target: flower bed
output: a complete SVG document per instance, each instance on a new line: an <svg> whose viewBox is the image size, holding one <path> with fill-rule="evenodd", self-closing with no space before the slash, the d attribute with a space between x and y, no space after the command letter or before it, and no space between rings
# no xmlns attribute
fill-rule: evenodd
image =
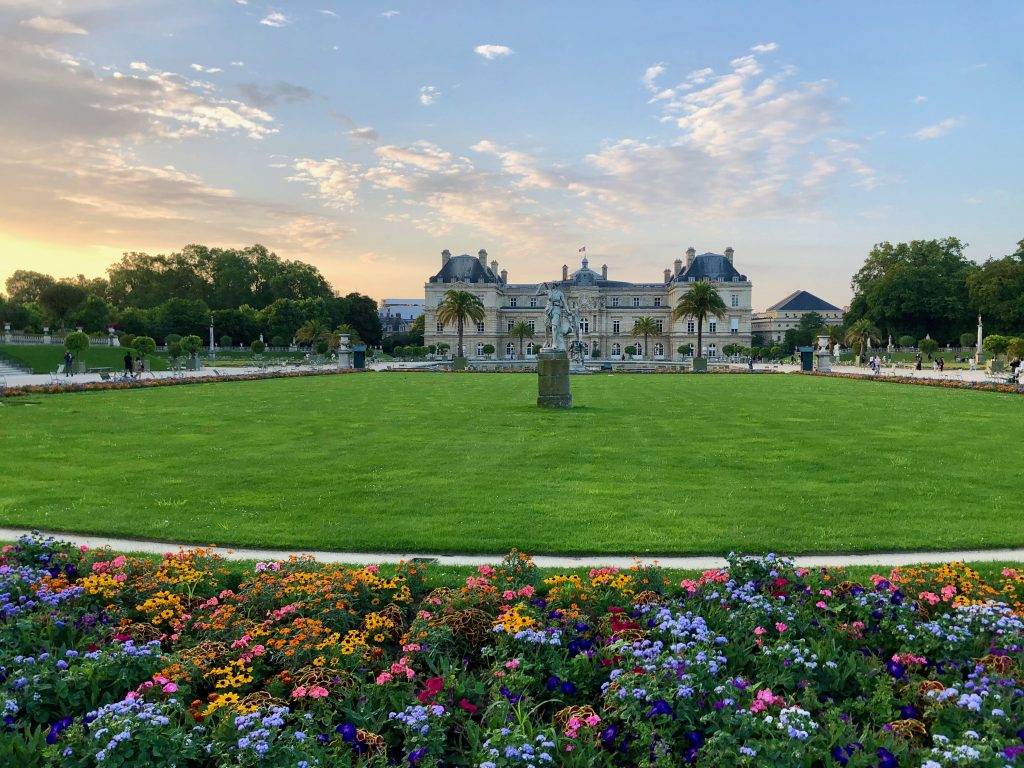
<svg viewBox="0 0 1024 768"><path fill-rule="evenodd" d="M797 569L785 559L730 557L730 567L676 583L654 567L592 569L588 575L542 578L529 558L515 551L494 567L481 566L465 583L427 590L423 565L347 569L297 557L238 572L204 550L181 551L150 560L26 537L0 554L0 702L6 723L0 734L0 763L5 765L118 766L572 766L1003 766L1024 763L1024 652L1024 575L1008 568L999 584L987 584L963 565L906 569L855 584L838 571Z"/></svg>
<svg viewBox="0 0 1024 768"><path fill-rule="evenodd" d="M56 385L26 385L7 388L0 390L0 397L7 397L37 394L58 394L62 393L151 388L184 385L241 381L246 381L313 376L340 375L366 372L360 369L346 369L342 370L331 370L276 372L182 378L153 378L146 380L72 383Z"/></svg>
<svg viewBox="0 0 1024 768"><path fill-rule="evenodd" d="M877 376L873 374L847 373L816 371L797 371L805 375L852 379L901 384L910 384L951 389L968 389L972 390L1016 394L1024 393L1024 387L1013 384L997 384L981 382L961 381L929 378L925 377L920 378L897 376Z"/></svg>

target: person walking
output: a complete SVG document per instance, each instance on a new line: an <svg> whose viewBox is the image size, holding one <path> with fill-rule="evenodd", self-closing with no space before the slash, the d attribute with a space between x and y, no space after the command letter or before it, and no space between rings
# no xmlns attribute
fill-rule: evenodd
<svg viewBox="0 0 1024 768"><path fill-rule="evenodd" d="M124 375L127 377L132 377L134 370L132 356L130 351L125 354L123 361L124 363Z"/></svg>
<svg viewBox="0 0 1024 768"><path fill-rule="evenodd" d="M143 361L141 357L136 357L135 364L136 376L140 381L145 370Z"/></svg>
<svg viewBox="0 0 1024 768"><path fill-rule="evenodd" d="M74 357L70 351L66 351L63 358L65 371L65 376L73 376L73 367Z"/></svg>

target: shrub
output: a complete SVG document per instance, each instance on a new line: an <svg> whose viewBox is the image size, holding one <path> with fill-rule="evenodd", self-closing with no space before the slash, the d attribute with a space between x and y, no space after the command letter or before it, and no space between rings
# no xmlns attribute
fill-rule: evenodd
<svg viewBox="0 0 1024 768"><path fill-rule="evenodd" d="M433 344L432 344L427 347L428 354L436 354L438 349L437 345Z"/></svg>
<svg viewBox="0 0 1024 768"><path fill-rule="evenodd" d="M165 338L165 344L169 346L173 343L177 342L181 342L182 336L175 333L170 333Z"/></svg>
<svg viewBox="0 0 1024 768"><path fill-rule="evenodd" d="M1009 340L1007 350L1008 354L1013 357L1018 358L1024 357L1024 340L1020 337L1011 337Z"/></svg>
<svg viewBox="0 0 1024 768"><path fill-rule="evenodd" d="M90 344L89 336L85 333L76 331L66 335L64 343L66 349L77 359L89 348Z"/></svg>
<svg viewBox="0 0 1024 768"><path fill-rule="evenodd" d="M683 344L678 347L677 350L678 353L684 355L690 355L692 352L692 344Z"/></svg>
<svg viewBox="0 0 1024 768"><path fill-rule="evenodd" d="M912 347L916 347L916 340L913 336L909 335L903 335L899 337L898 342L900 346L905 348Z"/></svg>
<svg viewBox="0 0 1024 768"><path fill-rule="evenodd" d="M182 343L179 339L175 341L172 341L167 344L167 348L168 354L172 361L181 357L183 350Z"/></svg>
<svg viewBox="0 0 1024 768"><path fill-rule="evenodd" d="M263 341L258 340L251 342L250 348L253 353L257 355L261 355L266 349L266 345Z"/></svg>
<svg viewBox="0 0 1024 768"><path fill-rule="evenodd" d="M157 347L154 339L148 336L139 336L134 339L132 346L144 359L148 355L153 353Z"/></svg>
<svg viewBox="0 0 1024 768"><path fill-rule="evenodd" d="M988 336L983 339L983 349L991 355L996 356L1006 353L1008 348L1010 339L1007 337L993 334Z"/></svg>
<svg viewBox="0 0 1024 768"><path fill-rule="evenodd" d="M285 337L278 335L274 335L270 341L270 345L276 347L282 347L289 346L289 340Z"/></svg>
<svg viewBox="0 0 1024 768"><path fill-rule="evenodd" d="M322 355L326 354L329 349L329 345L328 341L324 339L316 340L315 349L318 355Z"/></svg>
<svg viewBox="0 0 1024 768"><path fill-rule="evenodd" d="M636 355L638 349L633 345L629 345L624 350L626 354L631 355Z"/></svg>
<svg viewBox="0 0 1024 768"><path fill-rule="evenodd" d="M231 336L227 335L222 335L219 340L219 343L222 348L229 348L232 346L233 340Z"/></svg>
<svg viewBox="0 0 1024 768"><path fill-rule="evenodd" d="M130 333L124 333L119 335L119 342L122 347L134 348L135 335Z"/></svg>
<svg viewBox="0 0 1024 768"><path fill-rule="evenodd" d="M194 335L189 335L181 338L181 347L193 357L202 349L203 343L201 337Z"/></svg>
<svg viewBox="0 0 1024 768"><path fill-rule="evenodd" d="M482 349L484 354L490 355L494 353L495 349L494 345L488 343L484 345Z"/></svg>
<svg viewBox="0 0 1024 768"><path fill-rule="evenodd" d="M938 349L938 343L936 340L929 338L925 338L918 341L918 348L922 353L930 356Z"/></svg>
<svg viewBox="0 0 1024 768"><path fill-rule="evenodd" d="M960 346L963 347L973 347L976 342L976 338L975 334L971 333L964 333L959 336Z"/></svg>

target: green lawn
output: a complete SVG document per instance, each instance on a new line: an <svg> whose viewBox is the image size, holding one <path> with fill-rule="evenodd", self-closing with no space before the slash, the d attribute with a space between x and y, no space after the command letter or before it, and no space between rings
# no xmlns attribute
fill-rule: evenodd
<svg viewBox="0 0 1024 768"><path fill-rule="evenodd" d="M1019 467L1024 466L1024 445L1015 437L1024 401L1017 396L792 375L608 376L573 377L575 409L558 413L535 409L536 377L528 375L457 375L388 373L31 397L32 405L0 407L3 482L0 486L0 524L231 545L408 551L503 551L514 546L533 553L650 553L859 551L1024 546Z"/></svg>

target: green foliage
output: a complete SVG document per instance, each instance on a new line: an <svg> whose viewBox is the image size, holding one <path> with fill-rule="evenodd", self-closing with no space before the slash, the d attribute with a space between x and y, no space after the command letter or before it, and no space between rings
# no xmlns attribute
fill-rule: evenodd
<svg viewBox="0 0 1024 768"><path fill-rule="evenodd" d="M972 315L968 293L968 279L980 269L963 254L964 246L955 236L942 239L893 244L886 242L875 245L862 267L852 279L854 294L848 315L850 321L865 319L886 334L902 331L920 338L929 330L939 341L946 342L956 338L960 329L969 326Z"/></svg>
<svg viewBox="0 0 1024 768"><path fill-rule="evenodd" d="M203 341L198 335L187 335L182 338L180 343L183 350L194 358L203 347Z"/></svg>
<svg viewBox="0 0 1024 768"><path fill-rule="evenodd" d="M262 355L266 348L266 344L264 342L257 339L251 343L250 348L252 352L256 355Z"/></svg>
<svg viewBox="0 0 1024 768"><path fill-rule="evenodd" d="M208 331L211 315L206 303L200 299L172 298L158 308L159 325L161 330L157 335L162 336L172 333L187 335L197 335L204 334Z"/></svg>
<svg viewBox="0 0 1024 768"><path fill-rule="evenodd" d="M105 332L109 325L111 314L111 309L105 300L95 295L89 295L82 306L76 311L71 316L74 323L82 326L86 332Z"/></svg>
<svg viewBox="0 0 1024 768"><path fill-rule="evenodd" d="M485 310L480 298L466 291L450 289L446 292L441 303L437 309L437 317L439 322L445 325L452 323L456 324L458 336L458 344L457 349L460 355L463 349L464 329L465 323L470 321L479 322L485 318Z"/></svg>
<svg viewBox="0 0 1024 768"><path fill-rule="evenodd" d="M880 341L880 331L866 317L856 321L848 328L845 340L848 345L852 347L859 347L859 353L862 358L866 355L866 348L868 343L876 343Z"/></svg>
<svg viewBox="0 0 1024 768"><path fill-rule="evenodd" d="M677 353L684 355L690 355L692 352L693 346L691 343L688 343L677 346Z"/></svg>
<svg viewBox="0 0 1024 768"><path fill-rule="evenodd" d="M326 354L330 348L329 340L324 339L319 339L314 343L314 348L317 354L322 355Z"/></svg>
<svg viewBox="0 0 1024 768"><path fill-rule="evenodd" d="M228 348L232 347L233 341L232 337L229 335L222 335L219 340L220 347L224 348Z"/></svg>
<svg viewBox="0 0 1024 768"><path fill-rule="evenodd" d="M992 334L983 338L983 349L991 355L996 356L1001 355L1006 353L1008 349L1010 341L1009 337L996 334Z"/></svg>
<svg viewBox="0 0 1024 768"><path fill-rule="evenodd" d="M39 301L55 321L63 328L69 315L84 303L86 298L86 291L78 286L65 282L58 282L46 287L41 291Z"/></svg>
<svg viewBox="0 0 1024 768"><path fill-rule="evenodd" d="M967 277L967 285L971 307L984 315L988 329L999 334L1024 331L1024 239L1017 243L1016 253L997 260L988 259L981 268Z"/></svg>
<svg viewBox="0 0 1024 768"><path fill-rule="evenodd" d="M628 355L635 355L637 352L636 346L632 345L628 345L630 346L625 347L624 352Z"/></svg>
<svg viewBox="0 0 1024 768"><path fill-rule="evenodd" d="M525 320L516 321L508 332L510 336L518 338L519 342L519 357L522 358L523 354L523 342L524 338L533 338L534 331Z"/></svg>
<svg viewBox="0 0 1024 768"><path fill-rule="evenodd" d="M489 355L495 353L495 348L493 344L487 343L482 348L483 353Z"/></svg>
<svg viewBox="0 0 1024 768"><path fill-rule="evenodd" d="M916 347L916 340L913 336L909 335L901 335L898 339L898 343L901 347L905 348Z"/></svg>
<svg viewBox="0 0 1024 768"><path fill-rule="evenodd" d="M703 281L693 284L679 300L672 313L673 319L692 317L696 322L696 327L698 339L696 352L698 356L703 354L702 332L705 319L710 316L720 318L725 316L728 310L724 301L714 286L710 282Z"/></svg>
<svg viewBox="0 0 1024 768"><path fill-rule="evenodd" d="M78 359L90 347L90 338L85 332L69 332L65 337L64 344L65 348L69 351Z"/></svg>
<svg viewBox="0 0 1024 768"><path fill-rule="evenodd" d="M175 361L180 358L184 350L183 349L182 340L175 340L167 343L167 350L169 358L173 361Z"/></svg>
<svg viewBox="0 0 1024 768"><path fill-rule="evenodd" d="M938 342L933 339L927 337L919 340L917 346L921 353L930 357L938 348Z"/></svg>
<svg viewBox="0 0 1024 768"><path fill-rule="evenodd" d="M146 336L139 336L134 339L133 344L136 351L144 358L154 352L156 348L156 344L153 338Z"/></svg>
<svg viewBox="0 0 1024 768"><path fill-rule="evenodd" d="M7 279L5 284L8 299L12 302L19 304L40 303L42 292L47 288L55 284L56 280L52 276L29 270L19 270L14 271Z"/></svg>
<svg viewBox="0 0 1024 768"><path fill-rule="evenodd" d="M436 344L432 344L427 347L427 349L429 354L436 354L438 349Z"/></svg>
<svg viewBox="0 0 1024 768"><path fill-rule="evenodd" d="M1024 340L1020 337L1012 337L1008 339L1007 354L1015 358L1020 358L1024 357Z"/></svg>

